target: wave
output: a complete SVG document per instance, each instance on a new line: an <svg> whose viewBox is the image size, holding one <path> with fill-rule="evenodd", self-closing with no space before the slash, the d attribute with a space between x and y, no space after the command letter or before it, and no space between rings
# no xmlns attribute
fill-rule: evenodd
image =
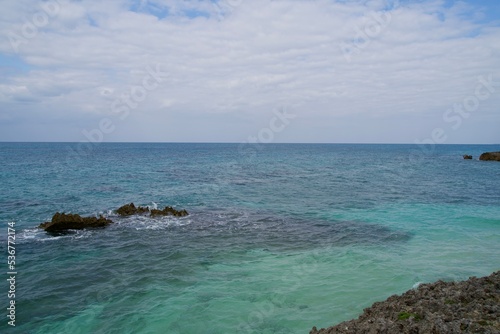
<svg viewBox="0 0 500 334"><path fill-rule="evenodd" d="M116 219L114 224L110 228L125 228L139 230L162 230L174 227L188 225L192 223L192 219L188 217L179 217L169 216L153 217L137 215L129 217Z"/></svg>
<svg viewBox="0 0 500 334"><path fill-rule="evenodd" d="M57 233L59 234L52 233L48 233L42 229L36 227L20 230L16 235L16 242L21 244L23 243L35 241L38 242L43 242L54 241L64 239L85 239L91 237L95 231L91 229L77 230L69 230L64 233Z"/></svg>

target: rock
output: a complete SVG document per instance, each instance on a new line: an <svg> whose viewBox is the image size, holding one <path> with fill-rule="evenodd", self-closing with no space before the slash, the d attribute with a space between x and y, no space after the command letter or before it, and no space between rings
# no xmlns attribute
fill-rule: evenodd
<svg viewBox="0 0 500 334"><path fill-rule="evenodd" d="M74 229L78 229L104 227L114 222L101 216L99 217L82 217L77 214L66 214L57 212L52 218L51 222L46 222L39 225L39 228L41 228L48 232L57 232ZM187 210L177 210L171 207L167 206L162 210L154 209L151 210L147 207L135 206L133 202L122 206L115 211L121 216L128 216L148 213L151 217L160 216L167 216L169 215L179 217L183 217L188 215Z"/></svg>
<svg viewBox="0 0 500 334"><path fill-rule="evenodd" d="M500 152L487 152L480 155L479 160L488 161L500 161Z"/></svg>
<svg viewBox="0 0 500 334"><path fill-rule="evenodd" d="M80 229L89 228L104 227L114 222L101 216L99 218L95 217L82 217L77 214L66 214L57 212L52 218L51 222L46 222L39 225L39 228L41 228L48 232L55 232L67 230L72 229Z"/></svg>
<svg viewBox="0 0 500 334"><path fill-rule="evenodd" d="M170 215L178 217L188 216L188 212L185 210L177 210L171 207L166 206L163 210L155 209L150 210L148 207L136 207L133 202L129 204L125 205L116 210L117 213L122 216L128 216L136 214L140 214L149 213L151 217L160 216L166 216Z"/></svg>
<svg viewBox="0 0 500 334"><path fill-rule="evenodd" d="M365 309L363 314L357 319L344 322L332 327L319 330L314 326L309 334L356 333L384 333L388 334L427 333L500 333L500 270L488 276L480 278L472 277L467 281L457 282L447 282L439 281L435 283L421 285L415 290L410 290L400 296L391 296L386 301L374 303L370 308Z"/></svg>
<svg viewBox="0 0 500 334"><path fill-rule="evenodd" d="M116 210L117 213L122 216L128 216L136 214L141 214L149 212L149 208L140 206L138 207L135 206L134 203L124 205Z"/></svg>
<svg viewBox="0 0 500 334"><path fill-rule="evenodd" d="M463 158L467 160L473 159L472 155L463 155Z"/></svg>
<svg viewBox="0 0 500 334"><path fill-rule="evenodd" d="M151 215L152 217L157 216L165 216L172 215L178 217L188 216L188 212L185 210L177 210L171 207L166 206L163 210L159 210L155 209L151 210Z"/></svg>

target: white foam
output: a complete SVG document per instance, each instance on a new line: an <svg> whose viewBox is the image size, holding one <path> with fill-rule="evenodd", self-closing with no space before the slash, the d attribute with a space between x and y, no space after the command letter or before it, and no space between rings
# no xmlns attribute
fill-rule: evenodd
<svg viewBox="0 0 500 334"><path fill-rule="evenodd" d="M45 232L39 228L29 228L31 229L26 229L22 230L20 236L21 236L20 240L24 239L28 240L32 239L41 238L39 237L45 233ZM19 239L19 234L18 237Z"/></svg>
<svg viewBox="0 0 500 334"><path fill-rule="evenodd" d="M124 227L133 228L136 230L161 230L177 226L183 226L191 224L192 220L188 218L182 218L170 216L152 218L148 216L133 216L125 219L120 222L117 222L119 226Z"/></svg>
<svg viewBox="0 0 500 334"><path fill-rule="evenodd" d="M36 227L34 228L30 228L22 230L17 236L17 240L19 243L30 242L40 242L53 241L61 239L69 238L76 239L86 238L90 236L92 232L89 230L70 230L70 233L64 235L60 235L54 236L49 234L42 229Z"/></svg>

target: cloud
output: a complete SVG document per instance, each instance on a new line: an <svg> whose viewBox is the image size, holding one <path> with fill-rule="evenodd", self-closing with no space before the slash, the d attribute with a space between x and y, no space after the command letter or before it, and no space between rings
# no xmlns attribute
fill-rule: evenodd
<svg viewBox="0 0 500 334"><path fill-rule="evenodd" d="M16 58L31 69L27 71L6 71L0 82L1 119L17 121L17 132L7 131L8 121L0 125L0 140L82 140L82 129L94 126L104 117L112 118L118 130L107 135L105 140L204 141L243 141L267 122L276 108L286 106L299 116L292 126L277 136L276 141L373 141L410 142L427 135L437 126L448 127L442 117L446 109L473 93L480 76L491 75L500 82L500 29L497 23L486 20L476 12L489 6L460 2L452 4L434 0L414 2L305 0L253 0L188 1L180 0L128 1L40 1L21 0L4 4L0 20L1 54ZM481 124L500 123L497 107L500 97L500 86L464 124L476 125L477 142L500 140L499 134L481 132ZM124 106L127 94L139 93L149 69L159 67L164 74L163 80L131 109L126 117L117 112L116 105ZM61 131L61 137L45 135L41 127L34 138L31 122L61 120L61 116L75 131ZM12 48L12 36L17 36L18 48ZM458 134L454 141L464 141ZM53 3L52 10L43 7ZM30 23L37 29L30 32ZM417 122L418 130L412 129Z"/></svg>

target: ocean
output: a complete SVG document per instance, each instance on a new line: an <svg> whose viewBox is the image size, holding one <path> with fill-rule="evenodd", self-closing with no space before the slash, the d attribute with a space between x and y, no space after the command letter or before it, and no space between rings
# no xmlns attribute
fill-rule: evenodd
<svg viewBox="0 0 500 334"><path fill-rule="evenodd" d="M495 145L446 145L306 144L86 143L0 143L0 207L2 262L2 333L308 333L313 326L324 327L356 317L372 303L403 292L425 282L466 279L470 276L483 276L500 269L500 163L479 161L478 156L483 152L500 150ZM51 235L36 227L57 212L76 213L87 216L101 214L116 222L105 228ZM151 208L169 206L189 211L188 217L118 217L114 210L130 202ZM9 297L7 235L15 232L15 297ZM15 299L15 327L8 324L9 303ZM473 154L474 160L463 160L462 154Z"/></svg>

